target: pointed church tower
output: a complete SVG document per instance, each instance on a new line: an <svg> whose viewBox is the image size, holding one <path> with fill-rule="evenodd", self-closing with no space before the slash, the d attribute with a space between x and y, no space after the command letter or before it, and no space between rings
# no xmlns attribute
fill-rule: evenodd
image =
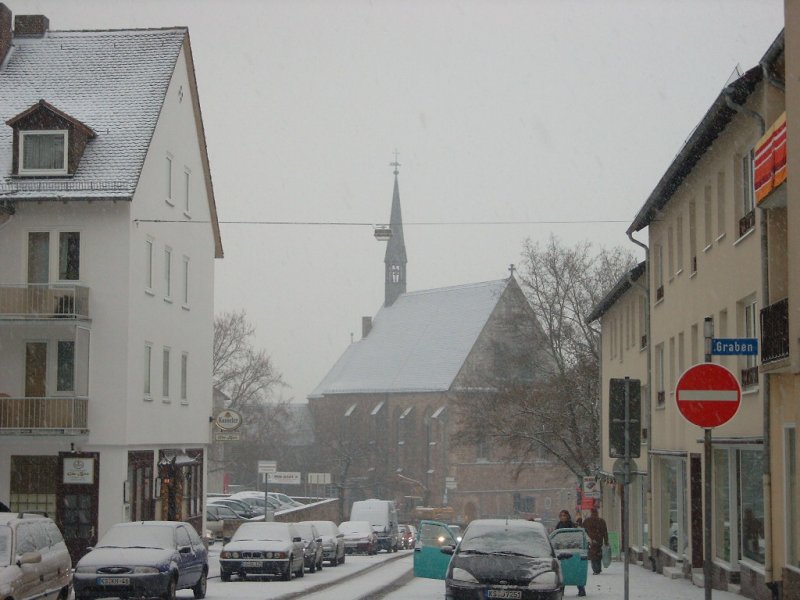
<svg viewBox="0 0 800 600"><path fill-rule="evenodd" d="M385 297L384 306L391 306L400 295L406 292L406 268L407 260L403 232L398 179L398 169L400 165L395 156L395 161L390 165L395 167L394 172L395 177L390 222L390 226L392 234L387 244L385 256Z"/></svg>

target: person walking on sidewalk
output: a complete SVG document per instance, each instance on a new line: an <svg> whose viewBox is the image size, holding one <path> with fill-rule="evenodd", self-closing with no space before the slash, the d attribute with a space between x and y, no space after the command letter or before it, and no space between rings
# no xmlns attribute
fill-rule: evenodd
<svg viewBox="0 0 800 600"><path fill-rule="evenodd" d="M568 529L576 528L576 525L572 521L569 511L565 510L560 510L559 517L559 521L556 525L554 529L570 528ZM578 596L582 597L586 596L585 586L579 585L578 588Z"/></svg>
<svg viewBox="0 0 800 600"><path fill-rule="evenodd" d="M602 571L602 561L603 547L608 545L608 532L606 522L599 516L597 507L593 507L589 517L583 522L583 526L589 538L589 545L588 556L591 562L593 573L596 575Z"/></svg>

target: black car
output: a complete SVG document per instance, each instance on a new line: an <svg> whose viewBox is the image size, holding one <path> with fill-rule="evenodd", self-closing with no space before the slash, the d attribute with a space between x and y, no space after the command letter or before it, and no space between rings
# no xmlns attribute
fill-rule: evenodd
<svg viewBox="0 0 800 600"><path fill-rule="evenodd" d="M208 570L208 555L204 543L191 525L183 522L161 521L139 521L113 525L94 547L77 564L73 578L75 600L87 600L106 597L127 598L157 597L167 600L174 600L177 589L191 588L197 599L205 598Z"/></svg>
<svg viewBox="0 0 800 600"><path fill-rule="evenodd" d="M446 600L463 600L479 598L490 600L496 598L520 600L561 600L563 596L563 586L559 561L554 552L544 526L540 523L523 520L505 519L472 520L464 533L463 538L457 547L449 546L443 547L441 551L452 556L446 575Z"/></svg>
<svg viewBox="0 0 800 600"><path fill-rule="evenodd" d="M323 540L321 535L313 524L299 522L295 525L300 533L304 545L305 555L305 566L312 573L323 569Z"/></svg>

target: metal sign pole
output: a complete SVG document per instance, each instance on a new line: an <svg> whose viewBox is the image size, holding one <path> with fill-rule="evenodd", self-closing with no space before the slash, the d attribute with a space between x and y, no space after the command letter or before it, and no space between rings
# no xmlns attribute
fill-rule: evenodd
<svg viewBox="0 0 800 600"><path fill-rule="evenodd" d="M704 600L712 600L712 550L711 546L712 526L712 463L711 428L704 428L704 470L705 474L704 487L704 555L703 564L704 586ZM714 335L714 325L713 318L709 316L704 318L705 356L705 362L710 363L712 359L712 339Z"/></svg>

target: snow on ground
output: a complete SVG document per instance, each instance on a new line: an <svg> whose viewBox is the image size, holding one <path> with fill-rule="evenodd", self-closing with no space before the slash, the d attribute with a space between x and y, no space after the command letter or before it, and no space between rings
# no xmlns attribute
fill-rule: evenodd
<svg viewBox="0 0 800 600"><path fill-rule="evenodd" d="M631 564L629 568L629 600L704 600L704 589L693 585L686 579L671 580L664 576ZM624 568L622 562L613 562L609 569L596 576L589 573L586 589L588 600L623 600L624 586ZM421 579L414 579L408 585L384 598L384 600L444 600L444 581ZM712 596L715 600L743 600L743 596L713 589ZM577 596L577 587L571 586L565 589L564 598L569 599Z"/></svg>

